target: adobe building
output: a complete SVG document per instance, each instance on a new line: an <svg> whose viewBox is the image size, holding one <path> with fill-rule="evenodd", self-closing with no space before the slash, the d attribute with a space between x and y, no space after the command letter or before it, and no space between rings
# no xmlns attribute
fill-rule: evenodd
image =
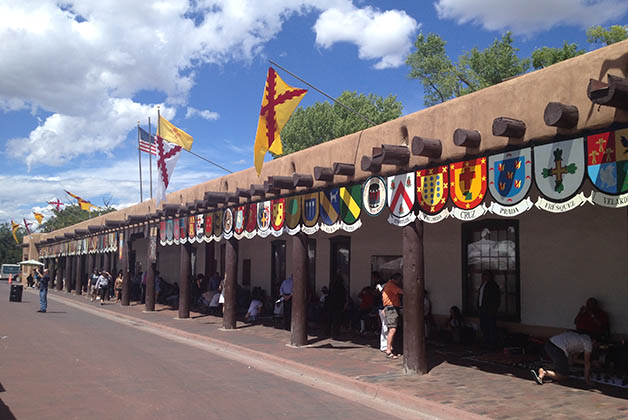
<svg viewBox="0 0 628 420"><path fill-rule="evenodd" d="M611 333L628 336L628 136L628 41L624 41L400 118L266 163L259 178L254 167L169 194L166 204L156 208L152 200L54 232L30 237L29 258L39 258L53 269L59 289L63 277L68 291L75 289L77 269L82 275L95 266L124 270L123 305L129 303L128 283L138 264L149 270L148 291L153 290L154 270L158 270L165 281L180 285L179 317L189 316L189 282L182 281L195 273L226 275L225 328L234 328L235 281L244 288L262 287L269 297L276 297L281 281L293 273L295 284L291 341L298 345L306 344L305 293L317 293L333 279L340 276L354 299L363 287L371 284L371 271L379 271L385 279L397 270L404 274L404 362L408 371L424 371L423 314L423 288L428 291L436 319L445 319L454 304L472 321L477 315L477 295L482 271L492 271L501 290L500 323L505 329L547 336L561 329L573 328L573 318L589 296L596 297L610 316ZM147 310L154 310L154 299L147 298Z"/></svg>

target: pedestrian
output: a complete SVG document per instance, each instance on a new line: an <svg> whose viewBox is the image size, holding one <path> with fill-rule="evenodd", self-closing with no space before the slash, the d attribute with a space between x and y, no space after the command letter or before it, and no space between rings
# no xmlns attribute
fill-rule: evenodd
<svg viewBox="0 0 628 420"><path fill-rule="evenodd" d="M501 291L494 279L493 271L484 271L482 274L482 283L478 291L477 303L480 321L480 326L482 333L485 346L491 349L497 348L497 314L501 301Z"/></svg>
<svg viewBox="0 0 628 420"><path fill-rule="evenodd" d="M397 329L400 315L399 312L401 304L401 296L403 293L401 286L402 277L400 273L394 273L384 287L382 293L382 298L384 309L384 314L388 330L386 354L387 358L398 358L398 356L393 353L393 342Z"/></svg>
<svg viewBox="0 0 628 420"><path fill-rule="evenodd" d="M115 280L114 286L115 294L115 300L114 304L120 302L123 282L123 274L122 270L120 270Z"/></svg>
<svg viewBox="0 0 628 420"><path fill-rule="evenodd" d="M580 353L584 353L584 375L586 383L590 386L591 355L595 341L585 334L581 334L573 331L567 331L558 335L551 337L545 345L545 353L552 359L554 370L548 370L541 367L538 372L531 370L531 373L534 379L539 385L543 385L543 379L547 377L554 380L563 381L567 379L569 374L569 360Z"/></svg>
<svg viewBox="0 0 628 420"><path fill-rule="evenodd" d="M96 288L96 284L98 280L99 275L99 271L96 269L94 269L93 272L90 277L89 290L90 301L92 301L93 302L96 297L97 292Z"/></svg>
<svg viewBox="0 0 628 420"><path fill-rule="evenodd" d="M283 326L285 330L291 330L291 314L292 302L293 280L293 276L291 273L290 276L283 281L280 287L279 293L280 293L283 304Z"/></svg>
<svg viewBox="0 0 628 420"><path fill-rule="evenodd" d="M342 274L338 273L330 285L329 290L329 294L326 300L326 310L328 319L327 332L332 338L338 338L340 335L344 312L347 307L347 296L343 280Z"/></svg>
<svg viewBox="0 0 628 420"><path fill-rule="evenodd" d="M32 288L34 287L34 278L32 272L27 276L27 287Z"/></svg>
<svg viewBox="0 0 628 420"><path fill-rule="evenodd" d="M39 279L40 301L40 308L38 312L43 313L47 312L47 299L48 287L50 279L49 274L49 269L44 269L43 276Z"/></svg>
<svg viewBox="0 0 628 420"><path fill-rule="evenodd" d="M96 286L96 288L98 291L100 299L100 304L104 306L104 301L108 290L109 278L109 273L103 271L99 277Z"/></svg>

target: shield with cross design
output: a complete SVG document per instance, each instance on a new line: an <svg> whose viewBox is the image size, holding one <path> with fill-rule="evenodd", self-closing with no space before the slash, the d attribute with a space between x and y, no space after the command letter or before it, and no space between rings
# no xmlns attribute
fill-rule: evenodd
<svg viewBox="0 0 628 420"><path fill-rule="evenodd" d="M571 199L579 190L583 182L585 170L584 138L573 139L533 147L534 159L534 168L535 182L540 193L548 200L552 202L564 202Z"/></svg>
<svg viewBox="0 0 628 420"><path fill-rule="evenodd" d="M588 175L591 181L596 188L603 193L614 195L624 193L628 191L628 129L622 129L598 134L587 137L587 163Z"/></svg>
<svg viewBox="0 0 628 420"><path fill-rule="evenodd" d="M465 210L473 209L481 204L486 194L487 186L487 169L486 158L482 157L474 159L450 164L450 196L456 207Z"/></svg>
<svg viewBox="0 0 628 420"><path fill-rule="evenodd" d="M257 204L257 235L263 238L270 234L271 212L271 201L265 201Z"/></svg>

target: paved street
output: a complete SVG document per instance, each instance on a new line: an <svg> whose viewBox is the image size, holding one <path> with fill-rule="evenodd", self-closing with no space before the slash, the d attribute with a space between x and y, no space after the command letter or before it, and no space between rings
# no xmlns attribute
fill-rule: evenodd
<svg viewBox="0 0 628 420"><path fill-rule="evenodd" d="M352 418L381 419L382 413L341 398L271 375L193 347L182 344L111 321L57 302L50 302L50 311L45 314L36 313L38 302L35 294L24 293L24 303L9 303L7 297L8 287L3 283L0 287L0 336L6 336L0 342L0 418L5 419L156 419L192 419L196 418L219 419L342 419Z"/></svg>

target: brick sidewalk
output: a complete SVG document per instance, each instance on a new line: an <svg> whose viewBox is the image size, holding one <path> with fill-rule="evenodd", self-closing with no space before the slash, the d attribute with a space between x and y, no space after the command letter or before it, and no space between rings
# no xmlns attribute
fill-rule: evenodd
<svg viewBox="0 0 628 420"><path fill-rule="evenodd" d="M403 376L401 360L389 360L379 351L358 338L354 341L340 341L310 337L310 345L306 348L295 349L286 345L290 339L290 332L262 325L250 325L238 322L238 331L221 331L222 318L192 313L192 320L176 320L177 311L158 305L155 313L143 313L144 305L133 303L129 308L109 303L103 306L92 302L94 307L177 329L192 334L218 339L235 345L269 354L291 361L389 388L403 395L414 396L479 415L497 419L628 419L628 391L614 388L580 389L577 383L572 387L555 384L537 385L531 380L527 370L506 368L478 363L471 365L466 361L450 358L446 360L430 348L429 353L430 373L421 377ZM86 297L71 295L64 292L50 291L55 295L78 302L91 304Z"/></svg>

